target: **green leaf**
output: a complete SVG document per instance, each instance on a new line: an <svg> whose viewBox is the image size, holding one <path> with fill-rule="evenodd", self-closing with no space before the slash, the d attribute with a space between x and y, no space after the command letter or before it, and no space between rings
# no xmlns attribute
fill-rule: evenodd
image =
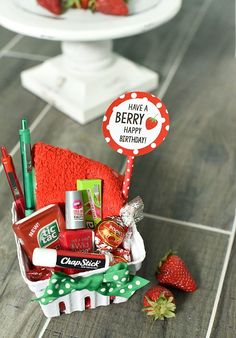
<svg viewBox="0 0 236 338"><path fill-rule="evenodd" d="M63 0L62 3L64 9L66 9L70 8L74 5L75 1L76 0ZM80 2L78 0L76 1Z"/></svg>
<svg viewBox="0 0 236 338"><path fill-rule="evenodd" d="M173 297L169 297L168 299L162 294L161 294L157 301L153 301L147 297L145 297L148 302L150 306L144 308L143 311L145 311L148 316L152 316L154 320L161 319L159 320L164 320L164 318L171 318L175 317L175 313L174 312L176 308L176 306L173 302Z"/></svg>

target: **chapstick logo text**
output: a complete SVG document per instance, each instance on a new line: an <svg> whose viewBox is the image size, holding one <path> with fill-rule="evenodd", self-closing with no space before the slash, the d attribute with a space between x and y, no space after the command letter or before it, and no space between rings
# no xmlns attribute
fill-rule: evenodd
<svg viewBox="0 0 236 338"><path fill-rule="evenodd" d="M61 264L62 265L68 267L72 267L70 266L77 268L77 267L83 269L97 269L99 268L101 263L104 263L100 260L90 260L85 258L83 259L72 259L69 257L63 257L60 262Z"/></svg>

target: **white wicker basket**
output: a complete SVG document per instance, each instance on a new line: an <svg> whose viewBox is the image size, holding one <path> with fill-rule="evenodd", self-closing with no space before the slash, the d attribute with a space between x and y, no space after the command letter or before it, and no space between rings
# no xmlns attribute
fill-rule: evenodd
<svg viewBox="0 0 236 338"><path fill-rule="evenodd" d="M111 301L109 296L104 296L94 291L89 291L85 289L80 291L76 291L68 295L60 297L60 298L47 305L40 305L45 316L48 317L53 317L60 316L60 303L64 303L64 313L69 314L75 311L85 311L85 299L89 297L90 301L90 308L95 308L99 306L104 306L109 305ZM43 293L48 284L49 279L35 282L29 280L26 275L27 258L21 247L19 240L15 236L16 242L18 259L21 273L23 278L25 282L28 286L31 291L35 293L36 297L40 297ZM133 261L129 263L128 262L130 274L135 274L141 267L143 261L146 255L143 239L135 226L133 230L133 235L132 239L131 250ZM85 272L78 274L81 276L87 276L99 273L105 272L107 268L97 270L97 272L93 271ZM119 303L124 302L128 299L116 296L111 303ZM12 220L14 224L17 220L15 209L13 204L12 211ZM74 278L77 275L73 275Z"/></svg>

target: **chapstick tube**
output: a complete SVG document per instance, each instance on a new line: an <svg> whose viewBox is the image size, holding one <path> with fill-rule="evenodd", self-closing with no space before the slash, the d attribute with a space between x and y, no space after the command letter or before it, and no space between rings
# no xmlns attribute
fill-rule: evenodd
<svg viewBox="0 0 236 338"><path fill-rule="evenodd" d="M82 192L80 191L66 191L66 228L69 229L76 229L83 228L85 227L84 214L83 201L82 196Z"/></svg>
<svg viewBox="0 0 236 338"><path fill-rule="evenodd" d="M32 262L36 266L53 267L58 266L64 268L72 268L85 271L95 270L108 267L110 262L110 255L106 254L97 254L91 253L75 252L67 250L60 250L39 248L35 248L33 254Z"/></svg>

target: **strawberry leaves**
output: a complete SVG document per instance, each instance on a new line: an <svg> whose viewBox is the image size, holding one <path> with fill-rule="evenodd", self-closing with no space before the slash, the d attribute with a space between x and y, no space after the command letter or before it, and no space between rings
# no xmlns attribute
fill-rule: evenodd
<svg viewBox="0 0 236 338"><path fill-rule="evenodd" d="M143 311L149 316L151 316L153 320L157 320L158 319L163 320L166 318L171 318L175 317L175 311L176 307L174 297L171 291L162 286L156 285L148 289L144 296L143 301L144 308L141 310Z"/></svg>
<svg viewBox="0 0 236 338"><path fill-rule="evenodd" d="M156 319L164 320L164 318L171 318L175 317L175 313L174 312L176 308L176 306L173 302L173 297L168 298L168 299L164 296L162 294L156 302L152 301L148 298L146 297L147 300L150 305L150 306L143 309L143 311L145 311L148 316L152 316L153 318L153 320L158 320Z"/></svg>
<svg viewBox="0 0 236 338"><path fill-rule="evenodd" d="M78 8L80 8L80 1L78 0L62 0L62 5L64 9L66 9L70 8L74 6Z"/></svg>

